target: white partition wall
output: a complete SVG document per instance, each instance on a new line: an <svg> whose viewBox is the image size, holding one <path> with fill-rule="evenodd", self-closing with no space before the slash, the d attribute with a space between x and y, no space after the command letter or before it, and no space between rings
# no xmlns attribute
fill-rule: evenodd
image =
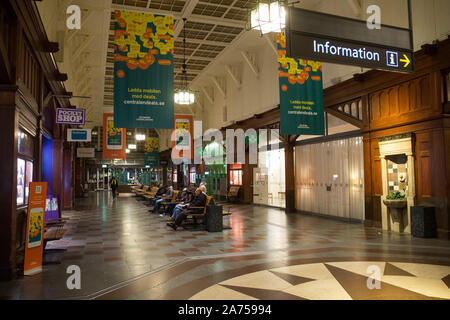
<svg viewBox="0 0 450 320"><path fill-rule="evenodd" d="M362 136L346 139L306 145L296 147L295 157L296 185L296 206L297 210L358 220L364 220L364 165Z"/></svg>

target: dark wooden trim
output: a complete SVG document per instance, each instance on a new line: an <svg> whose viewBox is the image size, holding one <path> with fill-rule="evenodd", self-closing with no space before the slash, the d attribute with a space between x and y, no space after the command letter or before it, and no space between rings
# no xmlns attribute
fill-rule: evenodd
<svg viewBox="0 0 450 320"><path fill-rule="evenodd" d="M0 83L6 83L8 84L12 82L11 66L9 60L8 52L3 38L1 32L0 34Z"/></svg>
<svg viewBox="0 0 450 320"><path fill-rule="evenodd" d="M48 79L49 86L52 92L56 95L63 95L66 91L64 85L58 81L52 80L52 75L59 73L57 66L55 65L49 52L43 52L41 49L41 43L48 43L49 41L36 4L32 1L26 0L8 0L11 6L17 16L24 33L28 40L38 63L43 71L44 76ZM56 98L62 107L69 107L69 100L64 98Z"/></svg>

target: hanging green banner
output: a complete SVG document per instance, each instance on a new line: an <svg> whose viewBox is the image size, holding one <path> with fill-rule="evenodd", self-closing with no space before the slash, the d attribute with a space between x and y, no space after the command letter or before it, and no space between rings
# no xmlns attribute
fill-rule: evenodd
<svg viewBox="0 0 450 320"><path fill-rule="evenodd" d="M149 166L158 166L159 164L159 138L155 137L147 137L146 140L144 147L145 152L144 159L144 165Z"/></svg>
<svg viewBox="0 0 450 320"><path fill-rule="evenodd" d="M173 29L173 16L164 16L145 13L116 10L114 14L114 24L115 28L114 41L114 126L120 128L158 128L173 129L174 123L174 91L173 50L174 46Z"/></svg>
<svg viewBox="0 0 450 320"><path fill-rule="evenodd" d="M303 135L324 135L324 106L323 97L322 66L321 62L286 57L286 36L278 32L277 37L278 60L279 70L280 106L280 134Z"/></svg>

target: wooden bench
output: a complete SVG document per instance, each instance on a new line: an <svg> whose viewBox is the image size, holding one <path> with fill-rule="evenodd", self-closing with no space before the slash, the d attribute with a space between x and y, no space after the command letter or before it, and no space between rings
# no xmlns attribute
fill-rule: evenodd
<svg viewBox="0 0 450 320"><path fill-rule="evenodd" d="M239 194L239 192L241 188L241 186L230 186L229 190L227 194L227 201L237 201Z"/></svg>
<svg viewBox="0 0 450 320"><path fill-rule="evenodd" d="M61 218L57 218L59 219L53 219L49 220L45 223L44 230L44 250L45 250L47 242L59 240L63 238L65 234L68 230L64 228L65 222L66 224L67 219Z"/></svg>
<svg viewBox="0 0 450 320"><path fill-rule="evenodd" d="M180 191L178 190L173 190L173 194L171 200L169 201L164 201L160 203L160 208L163 207L164 209L165 210L168 204L169 205L171 203L176 203L176 199Z"/></svg>
<svg viewBox="0 0 450 320"><path fill-rule="evenodd" d="M133 186L130 188L132 193L134 193L138 190L143 190L141 189L145 186L143 185L139 185L137 186Z"/></svg>
<svg viewBox="0 0 450 320"><path fill-rule="evenodd" d="M135 196L139 196L145 193L150 187L149 185L147 185L143 186L141 189L137 189L133 192L137 195Z"/></svg>
<svg viewBox="0 0 450 320"><path fill-rule="evenodd" d="M205 206L201 207L191 207L188 209L203 209L203 212L201 213L188 213L187 216L189 217L193 217L195 222L195 218L201 217L205 217L206 216L207 208L208 205L212 205L215 204L213 197L209 196L207 196L207 200L206 201ZM231 208L230 206L223 206L222 204L223 209L222 212L222 216L231 216L232 213ZM229 227L227 227L223 229L232 229Z"/></svg>
<svg viewBox="0 0 450 320"><path fill-rule="evenodd" d="M151 189L143 193L142 195L145 199L149 200L155 198L157 192L159 188L157 187L152 187Z"/></svg>

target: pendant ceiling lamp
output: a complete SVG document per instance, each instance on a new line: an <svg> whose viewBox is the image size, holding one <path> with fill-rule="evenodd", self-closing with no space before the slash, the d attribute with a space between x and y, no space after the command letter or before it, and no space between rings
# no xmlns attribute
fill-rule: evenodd
<svg viewBox="0 0 450 320"><path fill-rule="evenodd" d="M285 28L286 22L286 13L285 4L283 1L263 0L258 0L257 5L250 13L249 17L250 21L250 28L255 30L259 30L263 34L274 32L281 32Z"/></svg>
<svg viewBox="0 0 450 320"><path fill-rule="evenodd" d="M182 85L181 89L176 90L174 97L174 100L176 104L185 105L189 105L194 103L195 101L195 96L193 92L188 88L186 70L186 33L185 28L186 18L183 18L183 30L184 28L183 34L184 32L183 39L183 51L184 58L182 68Z"/></svg>

